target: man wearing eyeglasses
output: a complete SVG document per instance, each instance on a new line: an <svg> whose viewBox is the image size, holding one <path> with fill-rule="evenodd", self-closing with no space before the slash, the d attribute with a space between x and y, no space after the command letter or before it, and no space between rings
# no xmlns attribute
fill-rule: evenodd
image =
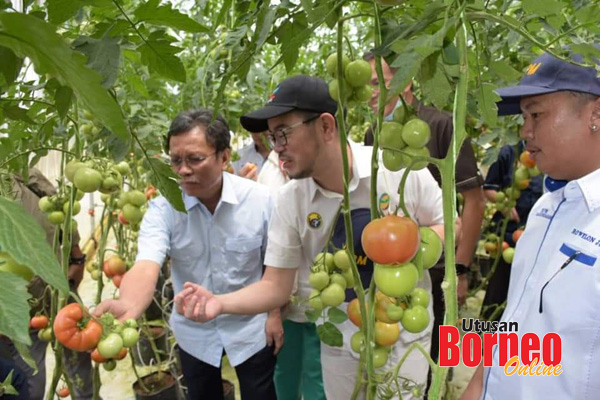
<svg viewBox="0 0 600 400"><path fill-rule="evenodd" d="M311 290L308 280L314 257L327 245L330 229L334 226L333 244L340 248L346 243L342 219L338 214L344 190L342 151L347 152L351 168L349 186L355 250L360 259L366 261L359 267L363 284L369 286L374 267L363 252L360 239L362 229L370 220L371 148L352 143L342 150L335 116L338 104L329 96L327 84L322 79L301 75L283 81L274 91L265 107L242 117L241 124L251 132L269 129L268 137L291 181L282 187L277 198L269 230L265 275L261 281L237 292L221 295L194 284L185 284L185 291L176 295L176 310L193 321L209 321L222 313L251 314L286 304L295 285L295 277L298 272L296 297L300 300L293 303L287 319L297 325L297 329L315 330L314 325L308 322L304 313ZM330 400L347 400L351 397L357 375L358 355L351 352L349 341L356 328L347 320L338 326L344 335L343 347L321 346L321 361L326 398ZM441 191L427 169L409 173L405 189L405 200L410 216L423 226L432 226L442 233L442 214ZM402 174L388 171L381 166L378 177L378 198L391 199L380 203L382 213L393 211L399 200L397 193ZM401 371L402 376L424 386L429 365L420 354L411 353ZM413 335L403 330L400 340L392 352L390 364L397 361L411 343L419 341L427 351L430 345L431 325L423 333ZM299 347L302 354L304 341L286 341L286 346ZM355 295L354 290L348 289L342 310ZM295 392L279 398L299 398L301 387L294 387ZM430 276L426 272L422 284L427 290L431 290ZM296 360L295 368L303 368L302 360ZM403 392L403 398L411 398L410 393Z"/></svg>
<svg viewBox="0 0 600 400"><path fill-rule="evenodd" d="M184 282L194 282L204 286L215 293L226 293L240 289L261 279L272 203L269 192L265 187L254 182L223 171L230 158L230 133L226 121L220 116L213 119L213 111L201 109L181 113L171 124L166 142L173 171L179 173L186 213L176 211L163 196L151 201L141 226L136 263L125 275L121 284L119 300L107 300L98 305L95 315L110 311L119 319L138 318L151 302L161 266L168 255L171 260L171 274L175 292L182 292ZM237 374L243 399L276 399L272 376L275 364L275 353L281 345L282 330L278 309L268 321L266 312L246 315L223 315L205 324L198 324L177 313L172 313L170 322L180 349L180 357L189 399L222 399L221 361L223 354L227 355ZM270 332L265 333L265 323L270 325Z"/></svg>
<svg viewBox="0 0 600 400"><path fill-rule="evenodd" d="M533 61L518 86L497 90L502 99L498 104L499 115L523 114L523 124L520 134L532 159L540 170L555 179L568 181L565 186L543 195L530 211L525 231L518 241L512 267L506 307L501 322L518 322L519 341L525 333L532 333L541 340L548 333L561 335L561 373L557 376L535 376L507 375L499 362L499 350L495 347L491 367L479 366L462 399L597 399L600 391L600 322L598 307L600 300L600 81L596 69L575 64L544 54ZM549 345L539 352L533 340L523 340L527 345L518 349L522 367L524 352L548 366L558 352L550 353ZM582 56L572 53L568 56L576 63L582 63Z"/></svg>

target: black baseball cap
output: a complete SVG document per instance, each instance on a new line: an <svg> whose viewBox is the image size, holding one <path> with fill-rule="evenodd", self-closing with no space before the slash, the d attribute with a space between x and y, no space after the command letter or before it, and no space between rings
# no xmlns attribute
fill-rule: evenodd
<svg viewBox="0 0 600 400"><path fill-rule="evenodd" d="M551 93L559 91L571 91L587 93L600 96L600 81L594 68L586 68L560 60L546 53L533 61L526 70L518 86L503 88L496 91L503 99L497 103L499 115L521 114L520 102L521 98ZM570 58L577 62L581 63L583 59L580 55L571 53ZM600 60L596 59L596 63L600 64ZM596 48L600 49L600 45L595 45Z"/></svg>
<svg viewBox="0 0 600 400"><path fill-rule="evenodd" d="M247 130L254 133L262 132L268 130L268 125L267 120L284 114L291 111L296 110L311 111L321 113L326 112L335 115L337 108L337 103L330 97L328 86L326 82L319 78L303 75L296 75L281 82L274 90L265 106L258 110L248 113L240 118L241 125Z"/></svg>

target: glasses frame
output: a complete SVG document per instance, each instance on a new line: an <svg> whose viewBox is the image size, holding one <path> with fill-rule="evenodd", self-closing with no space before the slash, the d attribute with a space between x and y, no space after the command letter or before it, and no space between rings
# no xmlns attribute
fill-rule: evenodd
<svg viewBox="0 0 600 400"><path fill-rule="evenodd" d="M169 163L172 168L178 170L182 167L184 163L191 169L197 168L204 163L204 161L212 156L216 155L219 152L215 152L205 156L192 155L190 156L181 157L181 160L175 163L171 157L169 159ZM197 157L198 159L192 163L189 159L193 157Z"/></svg>
<svg viewBox="0 0 600 400"><path fill-rule="evenodd" d="M283 147L287 146L288 142L288 137L293 129L299 126L313 121L321 116L320 112L307 118L303 120L293 124L287 127L278 129L273 132L269 131L266 135L267 140L272 148L277 147L277 142L283 142L279 146Z"/></svg>

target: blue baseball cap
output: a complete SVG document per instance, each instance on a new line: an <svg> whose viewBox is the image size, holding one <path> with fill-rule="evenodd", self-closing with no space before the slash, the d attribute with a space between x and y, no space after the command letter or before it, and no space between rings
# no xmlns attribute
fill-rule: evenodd
<svg viewBox="0 0 600 400"><path fill-rule="evenodd" d="M594 68L586 68L562 61L546 53L533 61L526 70L518 86L497 89L497 93L503 98L497 103L499 115L521 114L520 102L521 98L551 93L559 91L571 91L587 93L600 96L600 80ZM583 59L580 55L571 53L571 59L581 63ZM596 63L600 64L600 60L596 59ZM600 45L594 46L600 49Z"/></svg>

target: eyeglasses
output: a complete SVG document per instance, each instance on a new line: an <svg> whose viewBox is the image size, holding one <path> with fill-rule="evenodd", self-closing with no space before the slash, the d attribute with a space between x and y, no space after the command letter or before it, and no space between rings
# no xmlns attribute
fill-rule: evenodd
<svg viewBox="0 0 600 400"><path fill-rule="evenodd" d="M205 156L197 155L192 155L184 157L170 157L170 164L173 168L180 169L184 161L189 168L196 168L200 166L206 159L216 154L216 152Z"/></svg>
<svg viewBox="0 0 600 400"><path fill-rule="evenodd" d="M278 129L273 132L269 132L266 136L267 139L272 148L279 146L283 147L287 145L287 136L291 134L293 129L303 124L308 123L318 118L322 114L315 114L302 121L298 122L287 127Z"/></svg>

